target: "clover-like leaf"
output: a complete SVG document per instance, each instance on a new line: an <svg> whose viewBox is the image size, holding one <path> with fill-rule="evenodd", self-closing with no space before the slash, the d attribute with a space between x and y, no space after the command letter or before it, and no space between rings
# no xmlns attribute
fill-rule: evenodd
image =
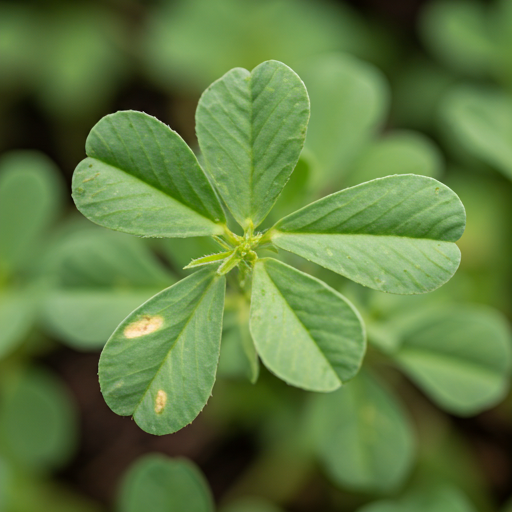
<svg viewBox="0 0 512 512"><path fill-rule="evenodd" d="M158 120L141 112L123 111L103 117L93 128L87 139L86 150L88 157L77 166L73 178L73 198L79 210L93 222L115 230L146 237L184 237L214 235L223 233L224 214L216 195L193 153L180 136Z"/></svg>
<svg viewBox="0 0 512 512"><path fill-rule="evenodd" d="M0 409L0 453L16 465L26 469L49 470L60 466L65 463L74 450L77 439L77 421L75 409L67 390L58 378L41 368L30 368L8 374L5 380Z"/></svg>
<svg viewBox="0 0 512 512"><path fill-rule="evenodd" d="M32 328L37 315L37 310L41 287L34 281L28 284L25 279L39 262L43 253L45 239L48 235L49 229L60 213L62 188L56 166L44 154L33 151L13 151L3 155L0 161L0 343L0 357L7 355L21 343Z"/></svg>
<svg viewBox="0 0 512 512"><path fill-rule="evenodd" d="M305 204L311 201L312 188L310 185L316 169L314 159L310 152L304 149L290 178L271 211L269 215L259 229L264 229L272 226L276 221L300 208Z"/></svg>
<svg viewBox="0 0 512 512"><path fill-rule="evenodd" d="M414 439L410 423L397 400L382 385L378 380L362 371L357 377L345 386L333 393L315 396L310 413L314 423L317 452L323 465L331 479L342 487L363 491L382 491L394 489L404 480L411 466L414 453Z"/></svg>
<svg viewBox="0 0 512 512"><path fill-rule="evenodd" d="M63 483L59 483L36 472L20 470L19 466L11 464L0 456L0 501L0 510L7 512L49 511L56 512L98 512L102 510L96 502L80 493L73 491Z"/></svg>
<svg viewBox="0 0 512 512"><path fill-rule="evenodd" d="M21 270L23 266L32 261L48 229L58 216L61 204L61 186L57 169L51 160L44 155L35 151L13 151L4 155L0 161L0 280L3 273L8 274Z"/></svg>
<svg viewBox="0 0 512 512"><path fill-rule="evenodd" d="M460 251L454 243L462 235L465 225L465 213L462 203L453 191L434 179L415 175L400 175L378 179L332 194L305 207L279 221L268 235L274 245L303 257L369 287L390 293L411 294L427 292L440 286L450 279L458 267L460 260Z"/></svg>
<svg viewBox="0 0 512 512"><path fill-rule="evenodd" d="M452 306L430 312L422 318L408 324L408 328L401 335L401 344L392 356L411 379L433 400L440 406L450 412L464 416L477 413L497 403L505 394L509 385L509 371L512 358L512 347L510 329L505 319L496 311L479 306Z"/></svg>
<svg viewBox="0 0 512 512"><path fill-rule="evenodd" d="M149 251L142 240L123 234L94 228L77 231L68 236L53 256L54 263L57 268L58 284L46 295L44 303L44 319L46 324L56 336L72 346L81 349L94 349L103 346L116 327L128 314L163 288L173 283L175 279Z"/></svg>
<svg viewBox="0 0 512 512"><path fill-rule="evenodd" d="M35 17L40 20L32 43L34 47L30 51L35 54L32 71L39 74L32 78L38 85L35 92L43 107L47 109L51 115L57 118L73 118L80 117L89 119L109 105L127 74L129 60L122 46L128 43L128 34L122 18L116 16L103 5L96 6L73 3L64 5L58 10L37 13ZM114 37L118 44L113 44Z"/></svg>
<svg viewBox="0 0 512 512"><path fill-rule="evenodd" d="M208 268L204 268L157 294L128 316L119 326L108 341L101 355L99 366L100 387L106 402L113 411L122 416L133 415L136 422L142 429L152 434L161 435L175 432L190 423L204 407L211 393L215 379L220 348L225 287L225 278L217 275Z"/></svg>
<svg viewBox="0 0 512 512"><path fill-rule="evenodd" d="M359 370L366 347L364 327L360 316L347 299L323 282L274 259L259 259L255 265L253 279L250 319L250 329L257 351L266 367L288 383L311 391L333 391L352 378Z"/></svg>
<svg viewBox="0 0 512 512"><path fill-rule="evenodd" d="M224 201L238 223L245 228L251 220L255 227L260 224L273 206L295 167L304 143L309 115L309 99L304 85L295 72L285 65L276 61L266 61L250 72L241 68L235 68L208 87L201 97L196 111L196 132L206 168Z"/></svg>
<svg viewBox="0 0 512 512"><path fill-rule="evenodd" d="M38 14L27 6L18 3L14 4L1 3L0 8L0 32L2 36L0 43L0 88L4 91L19 89L27 78L34 80L33 74L27 74L27 70L32 69L37 61L33 49L39 42L36 34L41 23ZM11 94L4 94L3 105L8 104Z"/></svg>
<svg viewBox="0 0 512 512"><path fill-rule="evenodd" d="M213 81L233 67L240 66L251 69L258 64L269 59L277 59L293 67L308 57L339 50L379 59L383 40L379 30L372 30L355 10L345 3L323 3L298 2L294 0L281 0L268 3L257 0L251 0L241 3L237 0L176 0L155 5L148 13L147 28L144 35L145 63L154 79L163 87L190 96L199 93Z"/></svg>
<svg viewBox="0 0 512 512"><path fill-rule="evenodd" d="M500 90L482 89L464 85L452 89L446 96L441 105L441 118L446 130L465 151L502 172L507 178L512 179L512 98Z"/></svg>
<svg viewBox="0 0 512 512"><path fill-rule="evenodd" d="M16 290L12 290L0 291L0 358L4 357L14 350L18 344L22 342L33 326L33 323L36 317L36 302L33 298L33 290L29 289L24 291Z"/></svg>
<svg viewBox="0 0 512 512"><path fill-rule="evenodd" d="M495 34L491 31L486 7L483 3L469 0L437 0L428 4L421 17L420 32L425 43L432 53L452 69L473 75L483 75L492 70L494 57L497 49L493 40Z"/></svg>
<svg viewBox="0 0 512 512"><path fill-rule="evenodd" d="M117 508L118 512L181 512L214 512L214 504L208 484L199 469L190 461L183 459L172 459L159 454L149 454L137 460L130 468L124 477L119 495Z"/></svg>
<svg viewBox="0 0 512 512"><path fill-rule="evenodd" d="M306 148L310 150L319 164L312 179L314 186L321 187L334 181L344 175L353 161L365 145L369 142L383 122L388 103L388 86L381 72L373 66L353 57L341 54L331 54L327 56L312 58L300 73L310 94L312 108L306 143Z"/></svg>

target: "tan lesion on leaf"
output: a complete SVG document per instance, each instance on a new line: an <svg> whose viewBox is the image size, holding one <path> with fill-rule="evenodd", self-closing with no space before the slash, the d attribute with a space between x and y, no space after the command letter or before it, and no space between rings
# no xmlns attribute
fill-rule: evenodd
<svg viewBox="0 0 512 512"><path fill-rule="evenodd" d="M161 414L163 411L166 405L167 401L167 394L166 392L162 390L158 390L155 401L155 405L154 409L156 414Z"/></svg>
<svg viewBox="0 0 512 512"><path fill-rule="evenodd" d="M152 316L148 315L144 315L141 319L131 323L125 327L124 331L124 336L127 338L135 338L147 335L161 328L163 324L164 320L162 316L156 315Z"/></svg>
<svg viewBox="0 0 512 512"><path fill-rule="evenodd" d="M82 183L85 183L93 180L97 178L100 174L99 172L94 175L88 178L84 179ZM91 165L88 167L92 167Z"/></svg>

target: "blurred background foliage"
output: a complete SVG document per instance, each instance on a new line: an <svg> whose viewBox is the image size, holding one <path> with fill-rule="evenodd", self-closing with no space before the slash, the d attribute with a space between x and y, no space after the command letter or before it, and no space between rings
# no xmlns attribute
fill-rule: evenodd
<svg viewBox="0 0 512 512"><path fill-rule="evenodd" d="M512 491L512 401L508 391L510 381L512 298L512 0L329 1L325 0L32 0L0 0L0 511L5 512L88 511L275 512L510 512ZM137 305L186 274L182 268L193 258L213 251L207 240L143 240L95 227L78 214L70 201L69 184L74 167L84 156L84 141L93 124L104 115L122 109L141 110L160 118L195 146L194 111L202 90L234 66L251 68L267 59L281 60L299 72L311 97L312 114L305 148L295 172L264 227L323 194L389 174L414 173L439 178L459 194L467 210L467 229L459 243L463 256L459 272L446 286L426 296L398 297L370 291L297 258L293 263L346 294L363 313L370 345L362 373L340 391L318 396L288 387L259 365L246 325L249 305L234 289L229 289L218 382L207 408L193 424L173 435L157 438L141 432L129 418L116 417L103 402L96 378L100 349L117 324Z"/></svg>

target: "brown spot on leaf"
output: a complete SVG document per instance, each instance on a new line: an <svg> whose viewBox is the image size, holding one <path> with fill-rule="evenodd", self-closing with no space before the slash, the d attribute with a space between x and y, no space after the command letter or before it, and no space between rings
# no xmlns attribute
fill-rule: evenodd
<svg viewBox="0 0 512 512"><path fill-rule="evenodd" d="M127 338L134 338L144 336L156 331L162 327L163 323L163 317L156 315L155 316L145 315L141 319L134 322L125 327L124 332L124 336Z"/></svg>

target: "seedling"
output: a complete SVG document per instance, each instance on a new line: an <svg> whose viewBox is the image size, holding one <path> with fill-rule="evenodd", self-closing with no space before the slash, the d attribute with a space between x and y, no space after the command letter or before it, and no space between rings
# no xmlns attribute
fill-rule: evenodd
<svg viewBox="0 0 512 512"><path fill-rule="evenodd" d="M358 374L366 347L365 330L359 313L346 298L326 284L272 257L262 257L262 249L287 250L366 286L389 293L414 294L431 291L449 280L459 266L460 252L455 244L465 227L465 211L456 193L434 179L414 175L388 176L337 192L288 215L264 232L258 231L291 175L303 148L309 116L309 99L302 80L287 66L277 61L267 61L250 71L236 67L210 86L201 97L196 114L196 128L204 167L179 135L151 116L134 111L118 112L99 120L86 141L87 158L78 165L73 178L73 196L78 209L89 219L105 227L144 237L176 237L210 236L219 244L219 252L192 261L187 268L203 267L149 300L123 320L106 344L99 363L100 386L106 402L116 414L132 416L143 430L158 435L175 432L192 421L206 404L214 384L220 348L226 279L236 268L239 277L235 283L250 299L250 332L258 355L268 368L287 383L309 390L327 392L338 388ZM227 220L225 207L242 230L238 233Z"/></svg>

